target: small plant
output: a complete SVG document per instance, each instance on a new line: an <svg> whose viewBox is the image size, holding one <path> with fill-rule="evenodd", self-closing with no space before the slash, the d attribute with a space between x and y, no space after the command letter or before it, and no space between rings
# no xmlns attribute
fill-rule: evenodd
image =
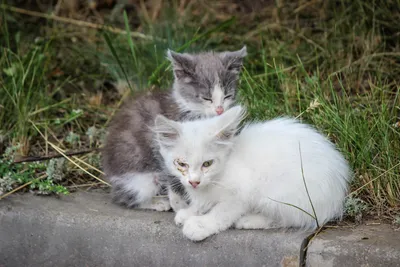
<svg viewBox="0 0 400 267"><path fill-rule="evenodd" d="M101 162L101 158L99 153L97 153L89 155L87 159L87 163L98 168L99 166L100 168Z"/></svg>
<svg viewBox="0 0 400 267"><path fill-rule="evenodd" d="M346 198L345 203L345 214L350 217L355 219L355 221L359 223L361 222L363 213L368 209L368 204L359 198L355 198L352 196L350 196Z"/></svg>
<svg viewBox="0 0 400 267"><path fill-rule="evenodd" d="M4 166L2 160L0 160L0 172L2 172L0 179L0 195L2 195L9 191L10 191L13 189L13 185L17 182L11 177L12 173L10 172L5 173L2 171L4 171L2 167Z"/></svg>
<svg viewBox="0 0 400 267"><path fill-rule="evenodd" d="M79 144L80 140L80 136L72 131L70 131L65 139L65 141L73 147L75 147Z"/></svg>
<svg viewBox="0 0 400 267"><path fill-rule="evenodd" d="M65 194L63 195L69 194L69 192L64 186L55 184L52 180L43 180L45 181L34 180L30 186L30 188L35 194L44 195L48 195L53 193L58 194Z"/></svg>
<svg viewBox="0 0 400 267"><path fill-rule="evenodd" d="M15 188L22 185L28 185L31 191L37 194L50 194L54 193L59 194L68 194L68 190L63 186L55 183L60 182L64 179L65 171L65 159L52 159L47 164L40 162L30 162L14 164L13 162L16 152L19 148L19 144L14 146L8 147L0 160L0 196L11 191Z"/></svg>
<svg viewBox="0 0 400 267"><path fill-rule="evenodd" d="M56 159L51 159L48 164L47 166L46 173L49 180L57 181L58 182L63 180L65 176L66 171L65 158L60 158Z"/></svg>
<svg viewBox="0 0 400 267"><path fill-rule="evenodd" d="M15 145L7 147L3 155L3 161L9 164L14 160L15 154L20 148L20 144L18 143Z"/></svg>
<svg viewBox="0 0 400 267"><path fill-rule="evenodd" d="M97 128L95 126L89 127L85 134L87 135L89 139L90 147L94 146L92 145L99 146L104 143L106 134L106 130L103 128Z"/></svg>

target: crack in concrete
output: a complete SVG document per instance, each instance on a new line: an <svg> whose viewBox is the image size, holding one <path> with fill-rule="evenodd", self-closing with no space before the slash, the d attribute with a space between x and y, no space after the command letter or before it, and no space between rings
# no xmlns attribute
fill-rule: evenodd
<svg viewBox="0 0 400 267"><path fill-rule="evenodd" d="M307 253L308 247L311 240L314 236L318 235L318 233L322 230L318 229L312 233L305 238L302 242L300 246L300 254L299 263L299 267L306 267Z"/></svg>

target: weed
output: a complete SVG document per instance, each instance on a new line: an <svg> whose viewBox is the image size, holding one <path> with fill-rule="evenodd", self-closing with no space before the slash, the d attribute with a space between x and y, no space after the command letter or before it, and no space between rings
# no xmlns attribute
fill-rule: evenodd
<svg viewBox="0 0 400 267"><path fill-rule="evenodd" d="M62 194L66 195L70 193L69 192L64 186L55 184L52 180L47 180L41 181L37 180L33 180L33 181L30 185L30 189L35 191L33 192L36 194L43 195L47 195L55 193L56 194Z"/></svg>
<svg viewBox="0 0 400 267"><path fill-rule="evenodd" d="M65 165L63 159L51 159L48 164L38 162L14 164L13 161L16 154L19 150L21 146L17 145L16 146L8 147L0 160L0 197L20 185L29 185L31 190L38 194L50 194L54 193L59 194L68 194L67 190L64 186L54 183L60 182L64 179ZM40 175L44 174L45 172L47 179L45 180L36 178Z"/></svg>
<svg viewBox="0 0 400 267"><path fill-rule="evenodd" d="M69 144L74 148L78 146L80 142L80 135L77 134L72 131L70 131L67 136L66 135L65 141Z"/></svg>
<svg viewBox="0 0 400 267"><path fill-rule="evenodd" d="M58 182L62 181L65 177L66 172L66 168L65 159L63 158L59 158L57 159L52 159L48 162L46 170L46 175L47 173L48 180L52 180Z"/></svg>
<svg viewBox="0 0 400 267"><path fill-rule="evenodd" d="M89 143L90 147L95 146L95 147L99 147L105 142L106 134L106 130L103 128L96 128L95 126L90 126L86 132L86 135L89 139Z"/></svg>
<svg viewBox="0 0 400 267"><path fill-rule="evenodd" d="M368 204L359 198L355 198L351 196L347 198L346 197L345 203L345 207L344 205L345 211L345 215L346 215L354 219L358 222L361 222L362 216L364 212L368 209Z"/></svg>
<svg viewBox="0 0 400 267"><path fill-rule="evenodd" d="M0 197L18 186L23 185L29 185L32 191L37 194L50 194L54 193L59 194L68 194L68 190L63 186L55 183L56 181L52 179L57 176L49 177L48 175L46 180L41 179L37 179L38 175L46 172L46 165L42 163L27 163L11 164L0 159Z"/></svg>
<svg viewBox="0 0 400 267"><path fill-rule="evenodd" d="M1 161L0 162L0 171L2 174L2 176L0 178L0 195L2 195L12 190L13 189L13 185L17 182L13 179L12 178L12 172L8 171L9 172L6 172L5 167L9 167L6 165Z"/></svg>

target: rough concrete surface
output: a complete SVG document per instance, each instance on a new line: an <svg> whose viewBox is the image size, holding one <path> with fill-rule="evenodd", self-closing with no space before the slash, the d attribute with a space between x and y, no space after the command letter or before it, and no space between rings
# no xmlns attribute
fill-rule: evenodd
<svg viewBox="0 0 400 267"><path fill-rule="evenodd" d="M400 266L400 230L396 231L390 225L380 224L374 224L372 225L362 225L357 227L333 229L322 232L316 238L312 240L308 248L307 255L307 266L314 267L352 266L373 267L385 267Z"/></svg>
<svg viewBox="0 0 400 267"><path fill-rule="evenodd" d="M269 230L230 230L211 237L201 243L194 243L186 239L173 221L173 213L131 210L122 208L110 203L109 196L103 193L85 192L59 198L33 196L28 194L22 195L14 195L0 202L0 267L45 266L165 266L286 266L299 266L300 245L306 234Z"/></svg>

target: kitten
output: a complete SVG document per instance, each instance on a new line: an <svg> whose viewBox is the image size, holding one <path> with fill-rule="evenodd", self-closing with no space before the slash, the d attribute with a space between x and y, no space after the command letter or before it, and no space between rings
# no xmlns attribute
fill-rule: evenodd
<svg viewBox="0 0 400 267"><path fill-rule="evenodd" d="M168 51L168 58L173 63L174 81L172 90L147 92L126 102L112 120L109 127L109 131L103 153L103 165L106 176L112 185L112 192L114 201L123 205L147 209L164 210L169 210L171 206L167 199L161 197L153 204L153 197L160 193L165 178L162 172L162 162L158 150L154 148L152 127L156 116L160 114L171 120L183 120L220 115L235 102L237 91L237 83L243 59L246 55L246 46L240 50L232 52L227 51L222 53L210 52L195 54L179 53ZM168 193L170 197L172 207L175 211L186 204L180 197L184 192L179 180L170 177L171 185Z"/></svg>
<svg viewBox="0 0 400 267"><path fill-rule="evenodd" d="M250 229L262 229L280 227L293 227L307 229L316 227L316 221L307 213L314 215L304 184L302 173L303 166L306 185L320 225L341 216L343 211L343 203L351 176L351 171L346 160L325 137L309 126L288 118L280 118L265 122L246 124L238 135L238 127L245 113L243 107L237 106L218 117L180 123L169 120L162 116L157 116L154 129L160 148L160 152L170 173L180 179L190 197L191 203L189 207L178 211L174 219L178 225L183 224L183 234L191 240L198 241L231 227ZM306 213L290 205L303 209Z"/></svg>

